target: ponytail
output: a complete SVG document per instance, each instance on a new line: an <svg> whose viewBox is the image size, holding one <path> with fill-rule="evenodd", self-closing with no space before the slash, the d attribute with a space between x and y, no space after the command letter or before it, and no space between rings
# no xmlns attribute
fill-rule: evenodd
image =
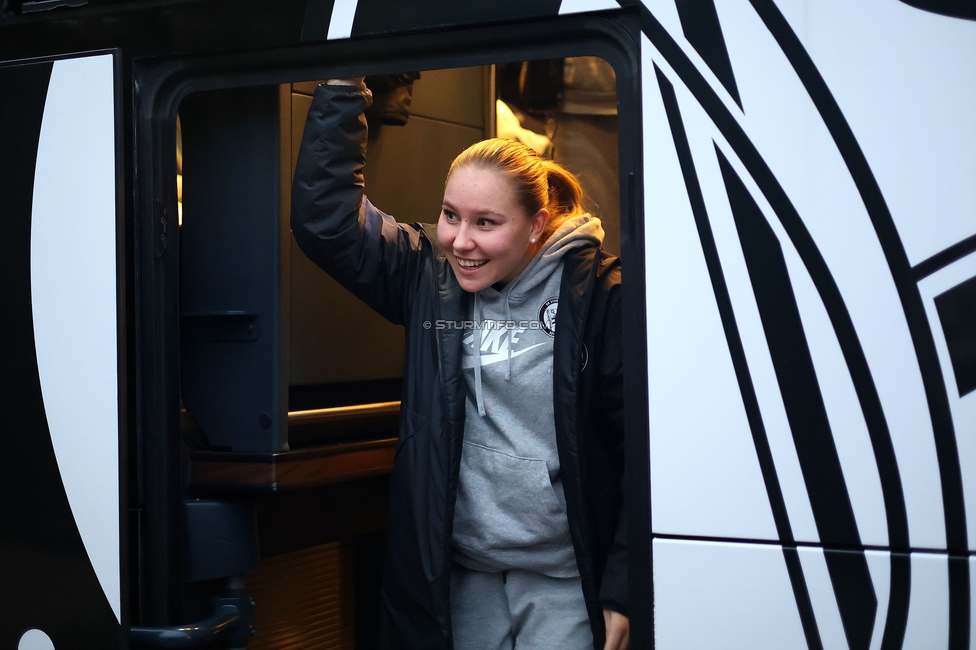
<svg viewBox="0 0 976 650"><path fill-rule="evenodd" d="M447 179L458 169L469 166L498 171L508 177L515 186L518 202L531 217L544 208L550 216L540 239L540 245L545 243L555 230L568 219L585 213L583 206L583 192L579 182L573 174L555 162L540 158L532 149L517 141L496 138L478 142L459 154L450 167Z"/></svg>
<svg viewBox="0 0 976 650"><path fill-rule="evenodd" d="M560 165L550 160L543 160L542 164L546 172L549 198L547 208L549 216L546 226L541 237L542 244L566 221L571 218L585 213L583 206L583 192L577 177Z"/></svg>

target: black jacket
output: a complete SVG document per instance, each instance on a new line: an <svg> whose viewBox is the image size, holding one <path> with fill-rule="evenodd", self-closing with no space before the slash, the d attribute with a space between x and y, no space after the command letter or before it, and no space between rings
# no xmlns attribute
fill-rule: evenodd
<svg viewBox="0 0 976 650"><path fill-rule="evenodd" d="M453 519L465 418L465 384L461 371L462 330L437 325L469 319L471 295L461 289L437 240L435 225L399 225L364 199L362 170L365 160L366 124L362 114L370 99L364 87L321 86L316 93L309 112L295 174L292 203L292 230L302 250L340 283L390 321L406 326L406 348L399 438L392 478L388 543L382 593L384 647L446 650L452 647L449 599ZM620 261L594 247L565 255L554 341L553 390L556 434L570 528L596 648L602 648L604 635L603 607L626 613L627 585L625 534L622 512L623 432Z"/></svg>

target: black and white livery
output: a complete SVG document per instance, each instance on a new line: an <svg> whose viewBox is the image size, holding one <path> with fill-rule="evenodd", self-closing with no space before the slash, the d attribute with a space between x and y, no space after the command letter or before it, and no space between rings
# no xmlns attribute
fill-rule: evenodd
<svg viewBox="0 0 976 650"><path fill-rule="evenodd" d="M0 67L0 111L4 146L0 186L4 204L0 245L4 264L2 337L4 383L0 400L9 416L4 431L2 510L3 623L0 627L0 646L30 650L58 647L99 647L108 642L120 644L121 624L120 496L117 235L118 214L115 58L111 53Z"/></svg>
<svg viewBox="0 0 976 650"><path fill-rule="evenodd" d="M41 16L38 2L5 2L0 23L0 324L0 404L5 415L0 492L0 646L24 650L127 647L126 629L141 617L124 593L140 581L126 561L126 481L136 475L127 387L150 386L162 372L149 357L126 359L124 353L165 335L166 325L127 322L118 306L143 309L152 261L138 242L148 232L161 259L172 220L138 182L152 143L135 136L146 117L132 71L156 56L260 57L262 52L328 46L351 60L387 36L561 20L594 12L628 17L637 29L639 133L620 133L620 139L641 139L640 176L622 184L624 198L642 197L630 218L639 239L624 247L624 282L642 286L644 304L626 324L647 350L641 418L646 481L630 475L627 490L643 485L648 510L629 514L651 531L644 541L649 577L631 576L637 590L646 582L654 604L629 614L653 633L634 642L661 650L729 648L889 650L976 647L976 175L976 12L963 3L896 0L591 0L495 1L296 0L254 9L248 21L268 28L260 36L235 21L225 37L193 30L203 3L168 3L162 15L185 40L127 35L124 22L144 10L143 35L157 15L133 5L113 28L112 3L91 1L84 35L69 19L70 5ZM545 304L539 315L545 328L556 305Z"/></svg>

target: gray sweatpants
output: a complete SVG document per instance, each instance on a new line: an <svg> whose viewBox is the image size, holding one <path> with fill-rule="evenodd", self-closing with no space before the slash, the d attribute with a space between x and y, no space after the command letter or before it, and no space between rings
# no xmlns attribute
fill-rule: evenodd
<svg viewBox="0 0 976 650"><path fill-rule="evenodd" d="M593 650L593 639L582 591L580 578L553 578L528 570L511 570L503 572L485 572L470 570L454 563L451 575L451 614L455 650Z"/></svg>

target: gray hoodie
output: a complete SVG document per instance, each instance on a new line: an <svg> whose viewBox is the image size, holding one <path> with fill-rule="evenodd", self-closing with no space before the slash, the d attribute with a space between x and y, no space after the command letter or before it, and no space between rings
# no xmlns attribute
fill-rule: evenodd
<svg viewBox="0 0 976 650"><path fill-rule="evenodd" d="M556 578L579 575L570 537L555 437L552 383L554 329L562 270L562 256L568 251L602 244L604 233L599 219L584 215L567 220L556 230L517 278L499 291L490 286L474 295L472 321L480 326L464 335L462 365L467 388L466 417L453 534L456 561L474 570L497 571L518 568L533 570Z"/></svg>

